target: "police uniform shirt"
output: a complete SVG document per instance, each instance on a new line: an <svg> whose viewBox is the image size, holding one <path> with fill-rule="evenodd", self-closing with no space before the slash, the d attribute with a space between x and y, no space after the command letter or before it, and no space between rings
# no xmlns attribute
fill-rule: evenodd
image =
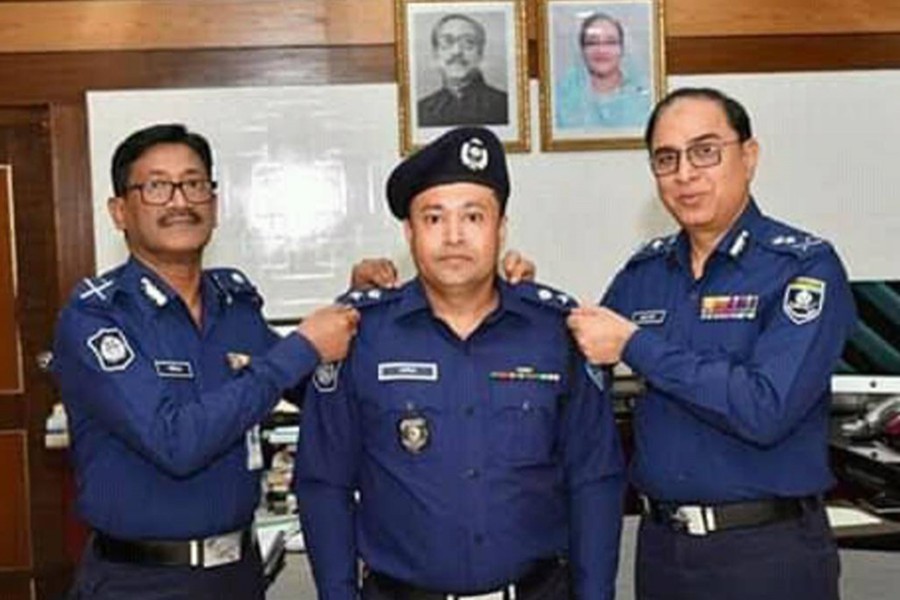
<svg viewBox="0 0 900 600"><path fill-rule="evenodd" d="M295 332L281 341L267 326L260 312L261 299L242 273L227 268L202 272L202 325L199 329L176 293L134 257L123 266L79 285L60 315L56 333L54 367L69 416L79 512L91 526L113 536L126 539L185 539L218 534L250 525L259 497L258 467L247 432L271 410L283 391L312 371L319 358L313 346Z"/></svg>
<svg viewBox="0 0 900 600"><path fill-rule="evenodd" d="M636 402L634 416L636 447L633 470L635 485L655 500L711 503L777 497L795 497L823 492L832 485L826 445L829 411L830 375L855 319L846 273L829 243L763 216L753 200L708 260L701 279L692 276L688 242L684 234L655 240L635 255L615 278L603 303L640 326L624 349L623 360L647 380L647 392Z"/></svg>
<svg viewBox="0 0 900 600"><path fill-rule="evenodd" d="M425 589L455 592L488 590L517 579L534 560L569 553L578 597L583 600L613 598L618 551L624 465L609 398L588 380L583 359L573 349L564 320L572 301L561 293L533 284L510 285L498 281L500 306L464 341L432 314L420 282L416 279L399 289L352 293L347 297L364 313L348 361L319 371L308 386L296 464L295 486L319 595L324 600L356 599L356 561L359 556L370 569Z"/></svg>

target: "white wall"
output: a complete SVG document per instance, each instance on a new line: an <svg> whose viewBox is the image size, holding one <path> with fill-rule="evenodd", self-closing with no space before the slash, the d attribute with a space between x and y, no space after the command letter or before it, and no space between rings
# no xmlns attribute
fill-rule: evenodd
<svg viewBox="0 0 900 600"><path fill-rule="evenodd" d="M400 263L405 276L413 272L398 228L384 206L383 182L398 159L395 85L375 85L109 92L88 94L98 270L104 270L124 257L120 236L110 227L104 204L110 189L108 166L114 145L134 129L157 121L181 121L210 137L216 153L216 176L221 181L220 226L206 262L239 266L248 272L268 298L268 317L295 317L345 289L350 265L363 256L388 255ZM853 278L900 278L900 191L900 70L785 74L670 77L669 89L689 85L712 85L732 94L747 106L763 149L754 192L765 212L829 238L838 247ZM533 152L509 156L514 191L510 202L510 245L532 256L539 265L539 278L588 300L596 299L617 268L644 239L671 230L672 223L658 204L644 151L540 153L538 139L536 90L533 86Z"/></svg>

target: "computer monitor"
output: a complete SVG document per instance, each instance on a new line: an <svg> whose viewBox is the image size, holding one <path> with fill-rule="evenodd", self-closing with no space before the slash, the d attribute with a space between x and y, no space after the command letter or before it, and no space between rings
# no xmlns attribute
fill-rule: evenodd
<svg viewBox="0 0 900 600"><path fill-rule="evenodd" d="M833 375L831 385L833 393L848 394L900 394L900 280L870 280L851 282L851 288L858 312L858 325L845 346L839 363Z"/></svg>

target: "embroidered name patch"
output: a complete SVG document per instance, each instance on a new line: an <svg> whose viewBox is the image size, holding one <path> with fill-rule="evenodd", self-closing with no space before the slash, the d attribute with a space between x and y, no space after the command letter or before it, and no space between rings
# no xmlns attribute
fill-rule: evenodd
<svg viewBox="0 0 900 600"><path fill-rule="evenodd" d="M193 379L194 375L191 363L187 361L155 360L154 365L156 372L159 377L166 378Z"/></svg>
<svg viewBox="0 0 900 600"><path fill-rule="evenodd" d="M400 362L378 363L378 381L395 381L399 380L416 381L437 381L439 376L437 363Z"/></svg>
<svg viewBox="0 0 900 600"><path fill-rule="evenodd" d="M640 326L647 325L659 325L664 323L667 315L667 310L658 309L656 310L642 310L633 312L631 316L632 322Z"/></svg>
<svg viewBox="0 0 900 600"><path fill-rule="evenodd" d="M100 328L87 340L87 344L94 354L98 361L101 369L108 372L124 371L133 361L135 356L123 332L118 328Z"/></svg>
<svg viewBox="0 0 900 600"><path fill-rule="evenodd" d="M786 288L783 303L783 309L787 317L798 326L816 319L821 313L825 298L825 282L821 280L807 277L800 277L793 280Z"/></svg>
<svg viewBox="0 0 900 600"><path fill-rule="evenodd" d="M700 316L701 320L751 320L756 318L759 301L758 295L722 295L720 296L705 296L701 299Z"/></svg>

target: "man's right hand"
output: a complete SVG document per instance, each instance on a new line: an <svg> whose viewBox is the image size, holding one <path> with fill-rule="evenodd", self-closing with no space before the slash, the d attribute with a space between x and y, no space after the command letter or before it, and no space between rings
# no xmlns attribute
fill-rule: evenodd
<svg viewBox="0 0 900 600"><path fill-rule="evenodd" d="M356 332L360 316L356 310L350 307L333 305L315 311L303 320L298 326L297 331L313 345L318 353L322 362L332 362L343 359L347 354L350 342Z"/></svg>
<svg viewBox="0 0 900 600"><path fill-rule="evenodd" d="M351 289L365 290L377 287L384 288L395 288L398 284L398 272L393 262L385 258L379 258L375 259L365 259L355 264L352 269L351 278Z"/></svg>

